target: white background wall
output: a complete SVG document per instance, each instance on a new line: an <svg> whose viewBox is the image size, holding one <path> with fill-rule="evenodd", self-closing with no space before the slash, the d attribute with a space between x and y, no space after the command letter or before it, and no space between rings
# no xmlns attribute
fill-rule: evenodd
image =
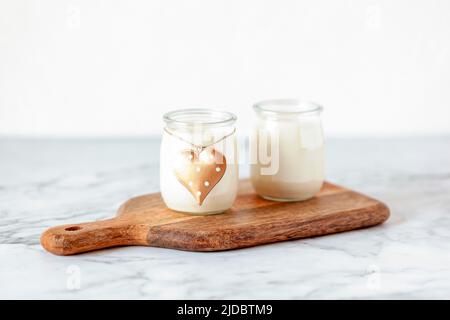
<svg viewBox="0 0 450 320"><path fill-rule="evenodd" d="M161 114L174 108L195 107L213 107L227 109L236 113L243 129L252 115L251 103L266 98L297 97L315 100L325 105L324 121L327 135L409 135L450 133L450 1L446 0L314 0L309 1L279 0L153 0L131 1L69 0L27 1L23 0L0 0L0 135L89 136L158 134L161 130Z"/></svg>

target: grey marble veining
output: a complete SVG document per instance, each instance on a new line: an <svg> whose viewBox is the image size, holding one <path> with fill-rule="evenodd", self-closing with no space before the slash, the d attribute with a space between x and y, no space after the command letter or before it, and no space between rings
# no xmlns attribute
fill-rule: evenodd
<svg viewBox="0 0 450 320"><path fill-rule="evenodd" d="M292 241L233 251L212 253L195 253L156 248L130 247L111 249L69 257L57 257L46 252L39 246L39 237L42 231L51 226L106 218L112 216L119 205L131 196L158 191L158 173L159 139L77 140L48 140L0 139L0 298L51 298L66 299L97 298L142 298L146 299L187 298L191 299L284 298L326 299L333 298L450 298L450 137L400 139L328 139L327 144L327 176L329 180L366 193L387 203L391 209L391 218L382 226L322 237ZM249 175L244 166L242 176Z"/></svg>

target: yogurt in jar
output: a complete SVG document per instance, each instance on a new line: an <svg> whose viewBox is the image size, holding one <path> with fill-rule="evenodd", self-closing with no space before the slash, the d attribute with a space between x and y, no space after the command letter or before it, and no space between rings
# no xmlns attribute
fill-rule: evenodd
<svg viewBox="0 0 450 320"><path fill-rule="evenodd" d="M259 103L254 106L256 117L251 147L252 147L251 179L256 192L261 196L270 200L283 201L299 201L309 199L319 192L324 180L324 140L320 117L321 107L311 102L303 102L295 100L273 100Z"/></svg>
<svg viewBox="0 0 450 320"><path fill-rule="evenodd" d="M232 207L237 194L238 184L238 159L236 137L234 125L236 117L230 113L205 109L187 109L168 113L164 117L166 124L161 145L160 158L160 185L162 198L167 206L173 210L188 213L201 215L222 213Z"/></svg>

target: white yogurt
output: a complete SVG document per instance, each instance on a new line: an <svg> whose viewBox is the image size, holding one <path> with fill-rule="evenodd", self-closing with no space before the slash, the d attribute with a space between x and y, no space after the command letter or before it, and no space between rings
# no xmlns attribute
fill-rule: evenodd
<svg viewBox="0 0 450 320"><path fill-rule="evenodd" d="M160 159L160 185L162 198L167 206L172 210L194 214L214 214L223 212L231 208L237 195L238 181L238 159L236 137L233 126L228 125L219 127L213 126L179 127L173 124L167 127L168 132L164 132L161 146ZM193 183L189 181L180 182L180 176L175 173L182 170L186 163L183 159L183 152L196 149L190 143L200 146L211 146L198 155L206 163L213 158L209 152L213 150L225 156L226 167L213 166L214 174L223 174L217 184L213 186L206 178L200 181L204 190L209 191L201 204L195 196L202 192L189 190ZM196 179L196 173L201 174L204 167L199 165L194 167L192 179ZM209 115L205 114L202 122L208 122ZM225 117L229 113L224 113ZM193 110L184 110L188 112Z"/></svg>
<svg viewBox="0 0 450 320"><path fill-rule="evenodd" d="M257 118L255 122L252 144L253 159L251 166L251 179L256 192L264 198L280 201L299 201L309 199L319 192L324 180L324 141L319 113L321 109L317 109L313 104L307 112L300 110L298 102L289 100L267 101L256 105Z"/></svg>

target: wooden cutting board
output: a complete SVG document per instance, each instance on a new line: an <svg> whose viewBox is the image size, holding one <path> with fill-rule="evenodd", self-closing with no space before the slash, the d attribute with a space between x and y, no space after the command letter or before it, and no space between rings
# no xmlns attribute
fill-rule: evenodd
<svg viewBox="0 0 450 320"><path fill-rule="evenodd" d="M386 205L376 200L348 189L326 182L319 194L310 200L299 202L275 202L262 199L255 194L248 180L242 180L240 184L239 194L233 208L224 214L205 216L197 216L178 213L166 208L159 193L144 195L133 198L124 203L119 209L116 217L108 220L59 226L48 229L41 235L41 244L48 251L58 255L70 255L109 247L135 245L161 247L194 251L215 251L241 248L294 239L324 235L377 225L385 221L389 216L389 210Z"/></svg>

